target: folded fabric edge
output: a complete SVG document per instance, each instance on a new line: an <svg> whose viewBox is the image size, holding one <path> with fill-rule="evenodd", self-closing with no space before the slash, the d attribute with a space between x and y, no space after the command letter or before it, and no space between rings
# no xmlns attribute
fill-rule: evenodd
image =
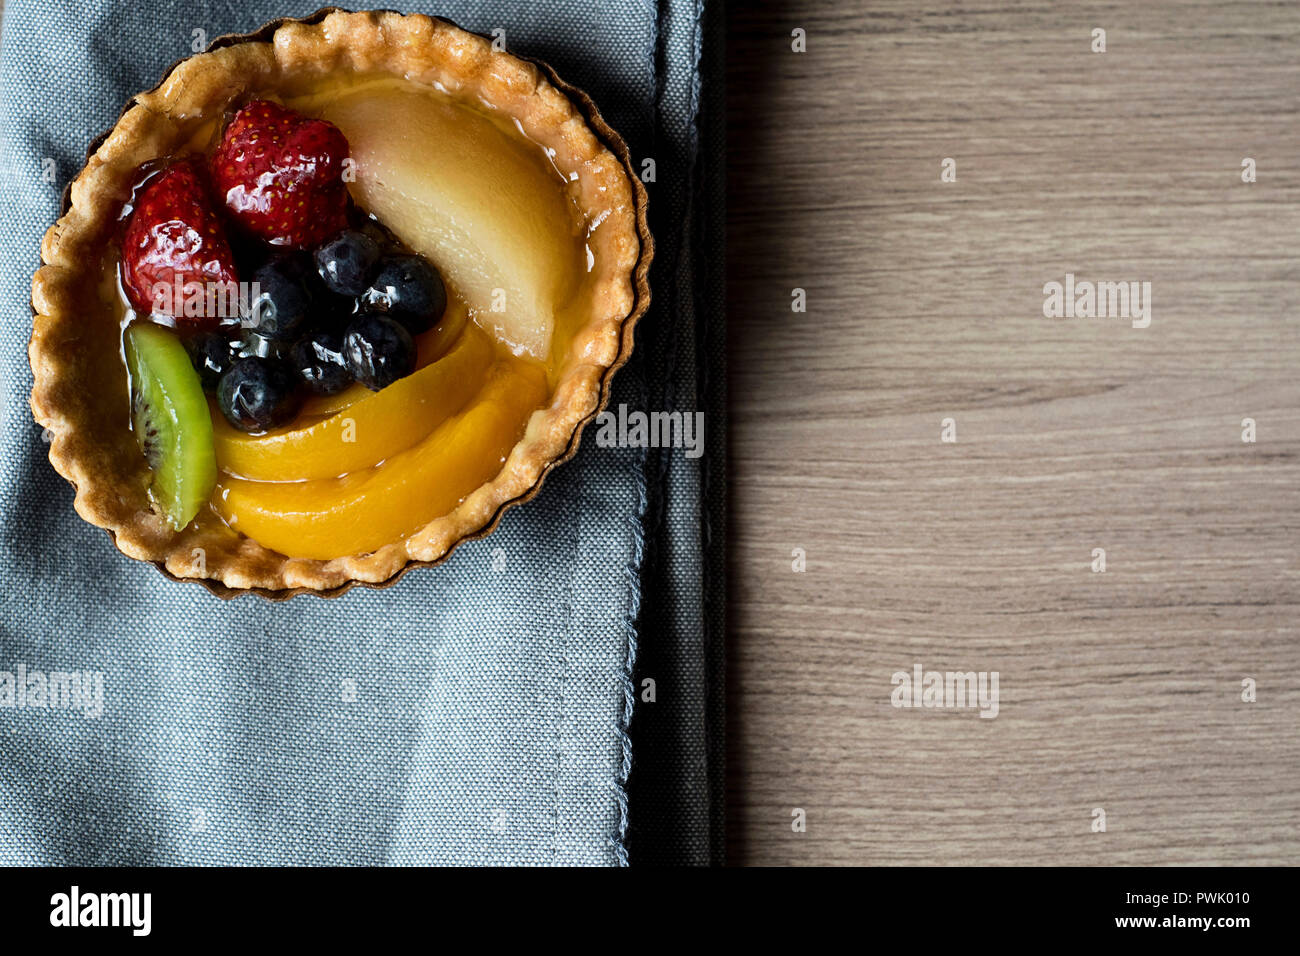
<svg viewBox="0 0 1300 956"><path fill-rule="evenodd" d="M633 547L632 556L625 567L626 583L629 593L626 611L621 621L626 641L621 679L623 700L617 723L617 734L621 751L621 760L615 784L615 797L618 807L617 831L612 840L617 865L624 867L629 865L626 840L629 818L629 802L627 783L631 770L633 749L629 729L635 706L635 690L633 677L638 644L638 623L642 594L642 575L646 546L644 521L648 505L648 485L645 472L646 457L643 453L636 464L635 475L637 494L637 508L632 520Z"/></svg>

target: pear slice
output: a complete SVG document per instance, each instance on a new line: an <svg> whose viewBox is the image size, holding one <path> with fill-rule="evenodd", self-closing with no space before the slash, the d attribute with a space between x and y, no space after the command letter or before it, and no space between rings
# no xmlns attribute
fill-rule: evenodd
<svg viewBox="0 0 1300 956"><path fill-rule="evenodd" d="M563 179L539 145L503 125L501 120L437 92L373 88L348 93L320 107L319 115L339 126L349 141L356 179L349 186L356 201L414 250L432 259L456 292L466 300L476 321L515 352L547 361L557 310L574 291L585 267L580 236L582 223L577 207L565 192Z"/></svg>

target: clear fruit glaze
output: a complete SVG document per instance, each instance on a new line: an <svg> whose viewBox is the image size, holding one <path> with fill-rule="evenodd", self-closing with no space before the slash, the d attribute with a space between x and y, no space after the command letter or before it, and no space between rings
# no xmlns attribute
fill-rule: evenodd
<svg viewBox="0 0 1300 956"><path fill-rule="evenodd" d="M218 392L209 396L212 441L218 472L214 490L192 520L207 528L226 527L290 557L327 559L365 553L399 540L455 508L466 495L496 475L534 410L547 404L559 363L590 308L593 255L585 240L589 226L565 188L567 180L542 147L489 107L394 78L347 75L268 98L304 116L328 120L348 142L347 190L355 208L380 223L407 251L435 265L445 285L445 310L414 336L414 358L396 381L350 385L331 394L305 394L292 420L264 432L223 414ZM105 263L100 298L123 328L148 320L132 309L123 289L121 252L114 250ZM230 117L197 121L189 147L198 158L212 155ZM197 369L205 368L200 348L190 341ZM183 327L184 320L153 316L153 321Z"/></svg>

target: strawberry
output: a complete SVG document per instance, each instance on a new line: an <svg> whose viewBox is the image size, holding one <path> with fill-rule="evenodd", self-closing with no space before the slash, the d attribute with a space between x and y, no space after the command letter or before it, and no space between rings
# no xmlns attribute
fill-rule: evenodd
<svg viewBox="0 0 1300 956"><path fill-rule="evenodd" d="M218 215L212 205L200 166L194 160L186 159L175 163L146 183L137 197L123 236L122 267L123 284L133 307L142 314L161 313L202 325L212 325L219 316L207 308L208 292L218 284L236 283L238 279L233 255ZM202 295L201 300L192 294L197 289Z"/></svg>
<svg viewBox="0 0 1300 956"><path fill-rule="evenodd" d="M254 100L239 110L231 120L212 159L212 175L217 192L233 219L249 232L273 244L295 248L313 247L345 228L348 194L342 175L350 147L340 130L330 122L308 118L272 102Z"/></svg>

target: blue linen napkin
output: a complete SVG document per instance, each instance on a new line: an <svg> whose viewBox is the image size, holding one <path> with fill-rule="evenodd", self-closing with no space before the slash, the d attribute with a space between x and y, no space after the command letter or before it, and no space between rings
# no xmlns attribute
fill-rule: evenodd
<svg viewBox="0 0 1300 956"><path fill-rule="evenodd" d="M642 448L600 448L590 439L532 503L508 514L492 537L466 545L440 568L414 572L386 591L355 590L335 602L301 597L280 605L249 597L226 603L118 554L106 536L74 515L71 489L50 467L43 438L27 411L30 278L43 232L56 218L60 195L94 136L111 126L129 95L153 87L170 64L223 33L246 32L279 15L305 16L315 5L279 0L8 0L0 45L0 205L4 213L0 285L0 678L0 864L626 864L628 739L647 508L686 519L681 586L700 588L699 483L679 482L667 502ZM446 16L479 33L504 29L508 48L549 61L562 76L586 89L639 157L661 147L659 177L681 162L679 192L688 188L695 108L688 93L699 59L699 3L591 0L525 4L454 2L404 4L405 10ZM646 406L648 358L641 354L618 376L612 403ZM651 352L675 336L673 313L658 307L642 325L660 323ZM35 702L40 683L70 691ZM59 672L86 682L60 683Z"/></svg>

